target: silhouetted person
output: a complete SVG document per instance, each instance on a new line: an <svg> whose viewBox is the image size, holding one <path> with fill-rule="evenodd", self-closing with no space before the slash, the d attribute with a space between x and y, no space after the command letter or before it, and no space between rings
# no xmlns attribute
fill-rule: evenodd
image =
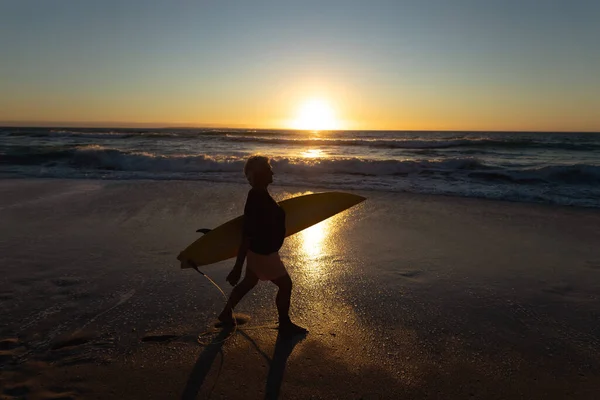
<svg viewBox="0 0 600 400"><path fill-rule="evenodd" d="M242 239L235 265L227 277L227 281L232 285L236 284L224 309L219 316L219 320L225 323L233 323L233 309L244 296L261 280L269 280L279 287L276 299L276 304L279 316L279 331L282 336L289 337L298 334L306 334L307 330L291 322L289 315L290 301L292 289L292 281L278 253L283 243L285 236L285 212L270 195L267 189L268 185L273 182L273 172L268 158L261 156L252 156L247 161L244 168L244 172L252 188L249 192L244 211L244 222ZM245 258L247 261L244 279L238 284Z"/></svg>

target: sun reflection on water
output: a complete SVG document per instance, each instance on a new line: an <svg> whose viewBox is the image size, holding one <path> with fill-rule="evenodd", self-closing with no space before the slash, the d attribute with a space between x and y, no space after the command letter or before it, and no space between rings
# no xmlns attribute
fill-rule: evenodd
<svg viewBox="0 0 600 400"><path fill-rule="evenodd" d="M317 158L324 157L324 155L325 155L323 151L319 149L310 149L303 152L302 151L302 156L306 158Z"/></svg>

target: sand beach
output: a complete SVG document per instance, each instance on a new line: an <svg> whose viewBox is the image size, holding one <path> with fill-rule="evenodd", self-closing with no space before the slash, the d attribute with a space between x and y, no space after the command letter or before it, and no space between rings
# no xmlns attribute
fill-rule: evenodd
<svg viewBox="0 0 600 400"><path fill-rule="evenodd" d="M595 399L600 391L600 211L591 209L426 195L361 191L368 201L287 240L281 253L294 282L291 317L311 330L307 336L290 341L277 340L274 284L261 283L235 310L252 318L223 342L230 332L212 327L224 301L217 289L193 270L180 270L175 256L197 237L195 229L215 226L241 213L247 189L246 185L195 181L116 181L33 179L9 179L0 181L0 252L1 256L0 395L3 399L131 398L314 399L470 398L493 399L518 398ZM231 288L224 280L231 267L229 260L203 269L228 293ZM306 188L273 186L272 194L278 200L308 192Z"/></svg>

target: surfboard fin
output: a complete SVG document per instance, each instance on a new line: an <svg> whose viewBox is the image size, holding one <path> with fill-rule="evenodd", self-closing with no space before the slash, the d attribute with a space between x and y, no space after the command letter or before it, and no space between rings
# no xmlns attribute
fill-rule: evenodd
<svg viewBox="0 0 600 400"><path fill-rule="evenodd" d="M199 233L205 234L209 233L211 230L212 229L205 228L201 228L197 230L195 231L197 232L201 232Z"/></svg>

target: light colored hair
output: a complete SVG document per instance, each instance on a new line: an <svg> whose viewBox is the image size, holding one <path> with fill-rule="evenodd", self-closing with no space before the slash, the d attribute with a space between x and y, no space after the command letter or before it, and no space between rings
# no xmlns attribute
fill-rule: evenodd
<svg viewBox="0 0 600 400"><path fill-rule="evenodd" d="M249 157L244 166L244 173L247 179L251 185L253 185L254 177L255 173L262 169L269 168L270 166L269 158L264 156L258 155L253 156Z"/></svg>

